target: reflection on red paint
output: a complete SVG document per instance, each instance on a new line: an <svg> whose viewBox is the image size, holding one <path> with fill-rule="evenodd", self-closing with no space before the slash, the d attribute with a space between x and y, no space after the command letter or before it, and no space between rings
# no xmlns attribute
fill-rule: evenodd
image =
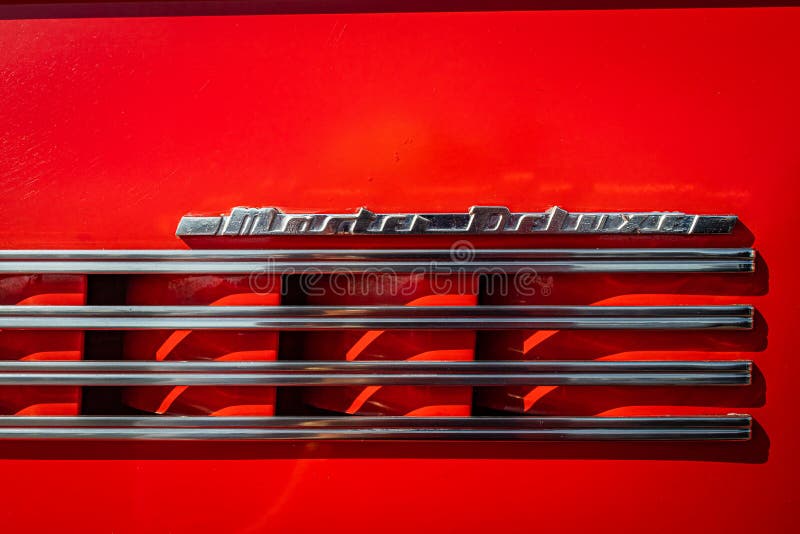
<svg viewBox="0 0 800 534"><path fill-rule="evenodd" d="M12 275L0 276L0 305L83 305L86 301L86 275L65 275L45 274L41 275ZM74 331L0 330L0 359L33 361L40 360L81 360L83 355L83 331ZM2 386L0 390L0 415L16 414L21 415L78 415L80 407L80 388L71 386L27 387Z"/></svg>
<svg viewBox="0 0 800 534"><path fill-rule="evenodd" d="M153 330L126 333L124 352L126 359L147 360L262 360L269 361L277 359L278 336L277 332L241 331L170 331ZM258 387L177 386L173 387L128 387L123 394L124 401L132 407L155 413L185 415L273 415L275 402L275 389L271 387ZM248 276L217 276L207 275L185 276L160 275L135 277L129 281L127 303L134 305L256 305L271 306L280 304L280 284L276 281L274 292L258 293L251 291Z"/></svg>
<svg viewBox="0 0 800 534"><path fill-rule="evenodd" d="M475 333L467 331L343 331L311 332L304 335L303 358L310 360L415 360L470 361L474 359ZM472 387L401 386L306 387L302 394L304 401L315 407L336 412L358 415L433 415L466 416L471 414ZM408 275L395 275L390 279L378 277L357 277L339 282L339 295L335 290L337 282L325 277L312 287L306 299L309 305L402 305L425 306L473 306L477 304L477 295L456 292L456 284L451 284L450 291L441 293L427 276L420 274Z"/></svg>

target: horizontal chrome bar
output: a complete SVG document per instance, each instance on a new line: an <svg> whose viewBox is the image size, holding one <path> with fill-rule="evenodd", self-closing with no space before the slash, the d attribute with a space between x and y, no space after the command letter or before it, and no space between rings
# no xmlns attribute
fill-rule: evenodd
<svg viewBox="0 0 800 534"><path fill-rule="evenodd" d="M480 249L463 251L447 249L381 249L250 250L0 250L0 273L144 274L149 273L285 274L359 272L407 273L411 272L438 273L464 272L469 273L511 273L532 271L544 273L583 272L752 272L755 267L755 251L751 249L698 249L677 248L673 249Z"/></svg>
<svg viewBox="0 0 800 534"><path fill-rule="evenodd" d="M0 306L0 329L73 329L96 330L182 329L246 330L259 329L303 330L338 329L411 329L426 330L449 329L489 330L518 329L747 329L753 326L753 307L746 305L723 306L508 306L435 307L391 306L343 307L283 306L261 307L203 306Z"/></svg>
<svg viewBox="0 0 800 534"><path fill-rule="evenodd" d="M409 417L401 416L239 416L166 416L162 415L140 416L0 416L0 427L75 427L116 426L201 428L205 427L320 428L408 427L431 428L453 427L458 428L607 428L673 427L708 428L750 427L751 415L741 414L706 416L511 416L448 417L444 416Z"/></svg>
<svg viewBox="0 0 800 534"><path fill-rule="evenodd" d="M52 317L70 316L77 317L241 317L253 318L274 317L309 317L313 318L336 317L385 317L389 318L442 317L568 317L730 317L752 317L754 308L750 305L737 305L685 306L597 306L575 305L497 305L463 306L299 306L186 306L172 305L136 306L118 305L114 306L0 305L0 317L31 317L35 316Z"/></svg>
<svg viewBox="0 0 800 534"><path fill-rule="evenodd" d="M749 415L719 416L635 417L335 417L175 417L171 416L121 417L40 417L22 416L0 417L0 439L132 439L155 440L339 440L360 439L404 440L517 440L553 441L572 440L586 441L631 440L750 440L752 419Z"/></svg>
<svg viewBox="0 0 800 534"><path fill-rule="evenodd" d="M104 260L113 261L129 260L190 261L232 261L251 260L264 261L272 259L333 261L338 260L450 260L458 250L448 249L279 249L273 250L239 249L151 249L23 250L0 250L0 261ZM476 259L698 259L754 259L755 250L747 248L601 248L579 249L503 249L478 249L467 251Z"/></svg>
<svg viewBox="0 0 800 534"><path fill-rule="evenodd" d="M81 385L104 386L203 385L278 385L282 386L341 385L446 385L498 386L519 385L617 385L643 386L744 385L750 384L752 361L595 361L425 362L405 361L383 362L151 362L146 361L60 362L28 362L0 361L0 385Z"/></svg>
<svg viewBox="0 0 800 534"><path fill-rule="evenodd" d="M18 361L0 360L0 373L11 372L150 372L155 373L166 372L192 373L218 372L225 373L248 372L293 373L299 372L404 373L409 371L477 373L526 372L609 372L614 370L656 372L733 372L738 371L749 372L752 366L752 360L655 360L629 361L583 360L563 360L502 361L498 360L466 361L433 361L429 360L409 361L312 361L308 360L276 361L214 361L204 360L182 361L111 360L77 361Z"/></svg>

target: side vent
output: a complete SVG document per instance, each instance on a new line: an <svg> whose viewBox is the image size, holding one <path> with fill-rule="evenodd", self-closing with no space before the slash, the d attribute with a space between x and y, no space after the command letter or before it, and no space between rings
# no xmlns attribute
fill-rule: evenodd
<svg viewBox="0 0 800 534"><path fill-rule="evenodd" d="M107 305L18 302L4 298L0 307L0 329L44 336L57 332L120 331L131 337L114 360L17 359L9 352L0 363L0 386L31 392L44 388L120 387L130 401L126 412L109 415L31 415L23 409L0 414L0 439L11 439L344 440L746 440L752 437L750 415L568 416L515 415L483 411L481 415L454 416L424 410L399 416L389 411L378 416L360 409L312 408L302 416L281 407L281 390L316 391L315 398L357 386L354 397L363 397L368 388L401 387L407 392L462 388L459 402L470 404L471 388L526 386L595 386L676 388L751 385L754 364L748 360L580 360L565 354L557 359L510 361L479 353L468 361L445 361L435 356L453 351L443 344L426 357L398 361L391 359L359 359L350 352L339 359L329 338L277 348L277 332L294 336L320 336L316 331L356 335L362 345L388 330L411 334L442 331L459 333L456 337L427 339L468 341L467 354L474 354L474 331L672 331L676 335L692 331L732 331L753 329L754 309L749 305L616 306L604 305L452 305L452 299L412 299L410 305L351 302L345 305L280 303L279 294L287 275L380 272L413 277L417 273L473 276L563 273L749 273L756 269L753 249L486 249L472 250L467 261L447 249L337 250L146 250L0 251L0 275L115 275L129 279L170 275L192 283L136 284L128 287L156 291L158 299L139 294L125 303ZM202 397L219 395L236 409L206 407ZM252 299L264 281L271 283L268 298ZM173 401L188 390L196 394L176 409ZM145 343L141 332L163 332ZM184 341L200 332L205 336L192 344ZM252 332L273 332L275 336L252 336ZM415 338L390 338L395 345ZM470 302L481 302L475 288ZM169 352L183 342L184 352ZM136 353L152 345L152 354Z"/></svg>

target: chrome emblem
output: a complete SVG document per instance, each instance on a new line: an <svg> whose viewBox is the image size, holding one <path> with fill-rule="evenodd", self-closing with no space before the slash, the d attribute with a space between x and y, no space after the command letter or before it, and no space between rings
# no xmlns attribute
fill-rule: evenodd
<svg viewBox="0 0 800 534"><path fill-rule="evenodd" d="M305 214L285 213L276 208L235 207L228 215L212 216L182 216L176 232L176 236L260 236L283 235L424 235L451 234L455 235L548 233L567 234L723 234L731 232L737 220L734 215L698 215L675 212L609 212L571 213L556 206L542 213L512 213L508 208L500 206L474 206L466 213L434 213L430 214L406 213L378 214L363 208L352 214Z"/></svg>

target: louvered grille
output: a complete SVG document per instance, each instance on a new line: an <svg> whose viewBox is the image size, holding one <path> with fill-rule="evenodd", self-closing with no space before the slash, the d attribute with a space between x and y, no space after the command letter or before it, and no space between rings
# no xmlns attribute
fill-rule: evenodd
<svg viewBox="0 0 800 534"><path fill-rule="evenodd" d="M724 336L754 328L754 309L748 305L527 305L487 303L482 284L452 285L462 275L475 282L490 276L545 275L556 273L654 273L704 276L708 273L752 273L756 267L753 249L475 249L466 262L448 250L384 250L0 251L0 272L3 276L0 328L5 336L19 334L37 342L71 336L62 346L73 345L73 353L9 354L0 364L0 385L35 408L8 405L0 419L0 438L204 439L457 439L592 440L741 440L750 438L750 415L658 416L512 415L492 401L491 391L509 395L522 386L652 387L747 386L753 381L751 360L673 360L643 361L624 359L585 360L564 355L552 360L499 359L480 339L483 332L507 333L579 330L594 332L672 331L676 335L707 331ZM104 416L90 415L74 401L79 390L96 387L119 388L122 411ZM125 303L99 304L85 301L86 277L121 276L127 288ZM103 351L102 358L81 360L75 336L94 331L125 331L120 347ZM302 305L280 297L292 277L311 276ZM387 275L401 290L412 281L423 281L405 294L381 295L376 292ZM72 284L73 297L61 300L48 284ZM352 275L379 272L366 286L354 286ZM8 280L40 285L32 298ZM337 275L347 275L345 294L332 292ZM42 390L50 393L51 403L39 403ZM442 290L434 287L435 278L450 283ZM307 406L299 416L292 403ZM381 342L365 348L383 334Z"/></svg>

